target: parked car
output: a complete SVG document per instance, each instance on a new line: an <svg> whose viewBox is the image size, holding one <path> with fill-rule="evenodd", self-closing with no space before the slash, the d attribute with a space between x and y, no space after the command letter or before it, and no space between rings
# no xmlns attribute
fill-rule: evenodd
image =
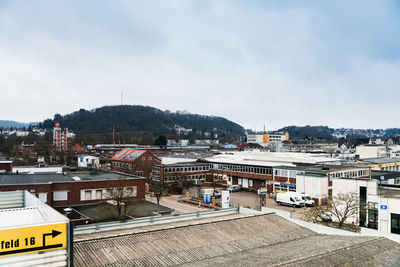
<svg viewBox="0 0 400 267"><path fill-rule="evenodd" d="M311 207L315 206L315 202L308 194L302 193L300 194L306 206L310 206Z"/></svg>
<svg viewBox="0 0 400 267"><path fill-rule="evenodd" d="M323 214L322 217L322 221L325 222L332 222L332 213L328 212L327 212Z"/></svg>
<svg viewBox="0 0 400 267"><path fill-rule="evenodd" d="M276 194L276 198L275 200L278 205L285 205L295 207L300 207L304 206L304 201L299 196L292 194L288 193L280 193Z"/></svg>
<svg viewBox="0 0 400 267"><path fill-rule="evenodd" d="M239 192L241 190L241 186L239 185L230 185L228 188L229 191L232 192Z"/></svg>
<svg viewBox="0 0 400 267"><path fill-rule="evenodd" d="M285 194L289 194L295 196L296 196L301 199L304 203L305 206L315 206L315 202L308 194L302 193L292 192L288 192Z"/></svg>

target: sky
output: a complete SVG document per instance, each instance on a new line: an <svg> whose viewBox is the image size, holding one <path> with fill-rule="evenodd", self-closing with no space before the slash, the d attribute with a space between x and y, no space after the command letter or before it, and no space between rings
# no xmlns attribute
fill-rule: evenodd
<svg viewBox="0 0 400 267"><path fill-rule="evenodd" d="M185 110L193 113L221 116L240 124L246 128L274 130L289 125L327 125L331 127L374 128L399 127L400 107L400 6L398 1L383 0L325 1L255 1L249 0L227 1L155 0L65 1L40 0L34 1L8 1L0 0L0 120L14 120L22 122L41 121L57 113L67 114L83 108L88 110L107 105L120 105L123 93L123 104L152 106L164 110Z"/></svg>

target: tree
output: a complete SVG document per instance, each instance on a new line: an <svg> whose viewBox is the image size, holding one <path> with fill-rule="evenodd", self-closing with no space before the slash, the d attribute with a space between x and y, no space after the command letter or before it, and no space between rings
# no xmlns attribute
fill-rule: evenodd
<svg viewBox="0 0 400 267"><path fill-rule="evenodd" d="M161 147L166 147L167 145L167 141L168 143L167 137L163 135L159 136L155 141L155 145L157 145Z"/></svg>
<svg viewBox="0 0 400 267"><path fill-rule="evenodd" d="M107 193L107 197L108 199L113 201L115 206L118 218L118 219L122 220L122 219L126 218L127 214L128 207L130 203L131 200L132 202L132 197L135 197L137 193L135 187L131 187L127 186L126 182L126 178L121 177L117 177L119 178L111 184L111 186L106 189Z"/></svg>
<svg viewBox="0 0 400 267"><path fill-rule="evenodd" d="M310 209L306 215L310 219L315 222L322 221L328 213L333 221L338 223L338 227L342 228L346 221L350 218L358 215L360 207L359 206L359 198L357 192L350 192L348 193L340 193L335 196L328 198L326 205L318 205Z"/></svg>
<svg viewBox="0 0 400 267"><path fill-rule="evenodd" d="M168 193L168 190L163 183L156 183L152 182L150 185L150 192L152 192L156 198L157 202L157 204L158 206L163 195Z"/></svg>

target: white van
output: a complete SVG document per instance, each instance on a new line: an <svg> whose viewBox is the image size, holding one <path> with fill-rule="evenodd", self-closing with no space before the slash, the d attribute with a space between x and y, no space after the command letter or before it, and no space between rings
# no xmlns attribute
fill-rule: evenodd
<svg viewBox="0 0 400 267"><path fill-rule="evenodd" d="M304 193L300 193L301 196L306 206L311 206L311 207L315 206L315 202L309 195Z"/></svg>
<svg viewBox="0 0 400 267"><path fill-rule="evenodd" d="M299 207L304 206L304 201L297 195L291 193L293 192L288 192L286 193L277 193L276 196L275 200L278 205L286 205L295 207Z"/></svg>

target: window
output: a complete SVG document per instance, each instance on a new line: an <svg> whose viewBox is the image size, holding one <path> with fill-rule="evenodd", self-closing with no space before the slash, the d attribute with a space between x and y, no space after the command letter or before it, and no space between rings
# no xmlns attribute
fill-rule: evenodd
<svg viewBox="0 0 400 267"><path fill-rule="evenodd" d="M38 196L39 200L40 200L45 203L47 202L47 193L39 193Z"/></svg>
<svg viewBox="0 0 400 267"><path fill-rule="evenodd" d="M85 190L85 200L91 200L92 198L92 190Z"/></svg>
<svg viewBox="0 0 400 267"><path fill-rule="evenodd" d="M142 157L142 161L145 161L145 157Z"/></svg>
<svg viewBox="0 0 400 267"><path fill-rule="evenodd" d="M151 161L152 159L152 157L150 157L147 159Z"/></svg>
<svg viewBox="0 0 400 267"><path fill-rule="evenodd" d="M102 190L100 189L101 190L96 190L96 199L102 199Z"/></svg>
<svg viewBox="0 0 400 267"><path fill-rule="evenodd" d="M57 192L53 192L53 197L54 201L63 201L68 199L67 195L67 191L59 191Z"/></svg>
<svg viewBox="0 0 400 267"><path fill-rule="evenodd" d="M249 179L249 183L248 181L249 187L253 187L253 180Z"/></svg>

